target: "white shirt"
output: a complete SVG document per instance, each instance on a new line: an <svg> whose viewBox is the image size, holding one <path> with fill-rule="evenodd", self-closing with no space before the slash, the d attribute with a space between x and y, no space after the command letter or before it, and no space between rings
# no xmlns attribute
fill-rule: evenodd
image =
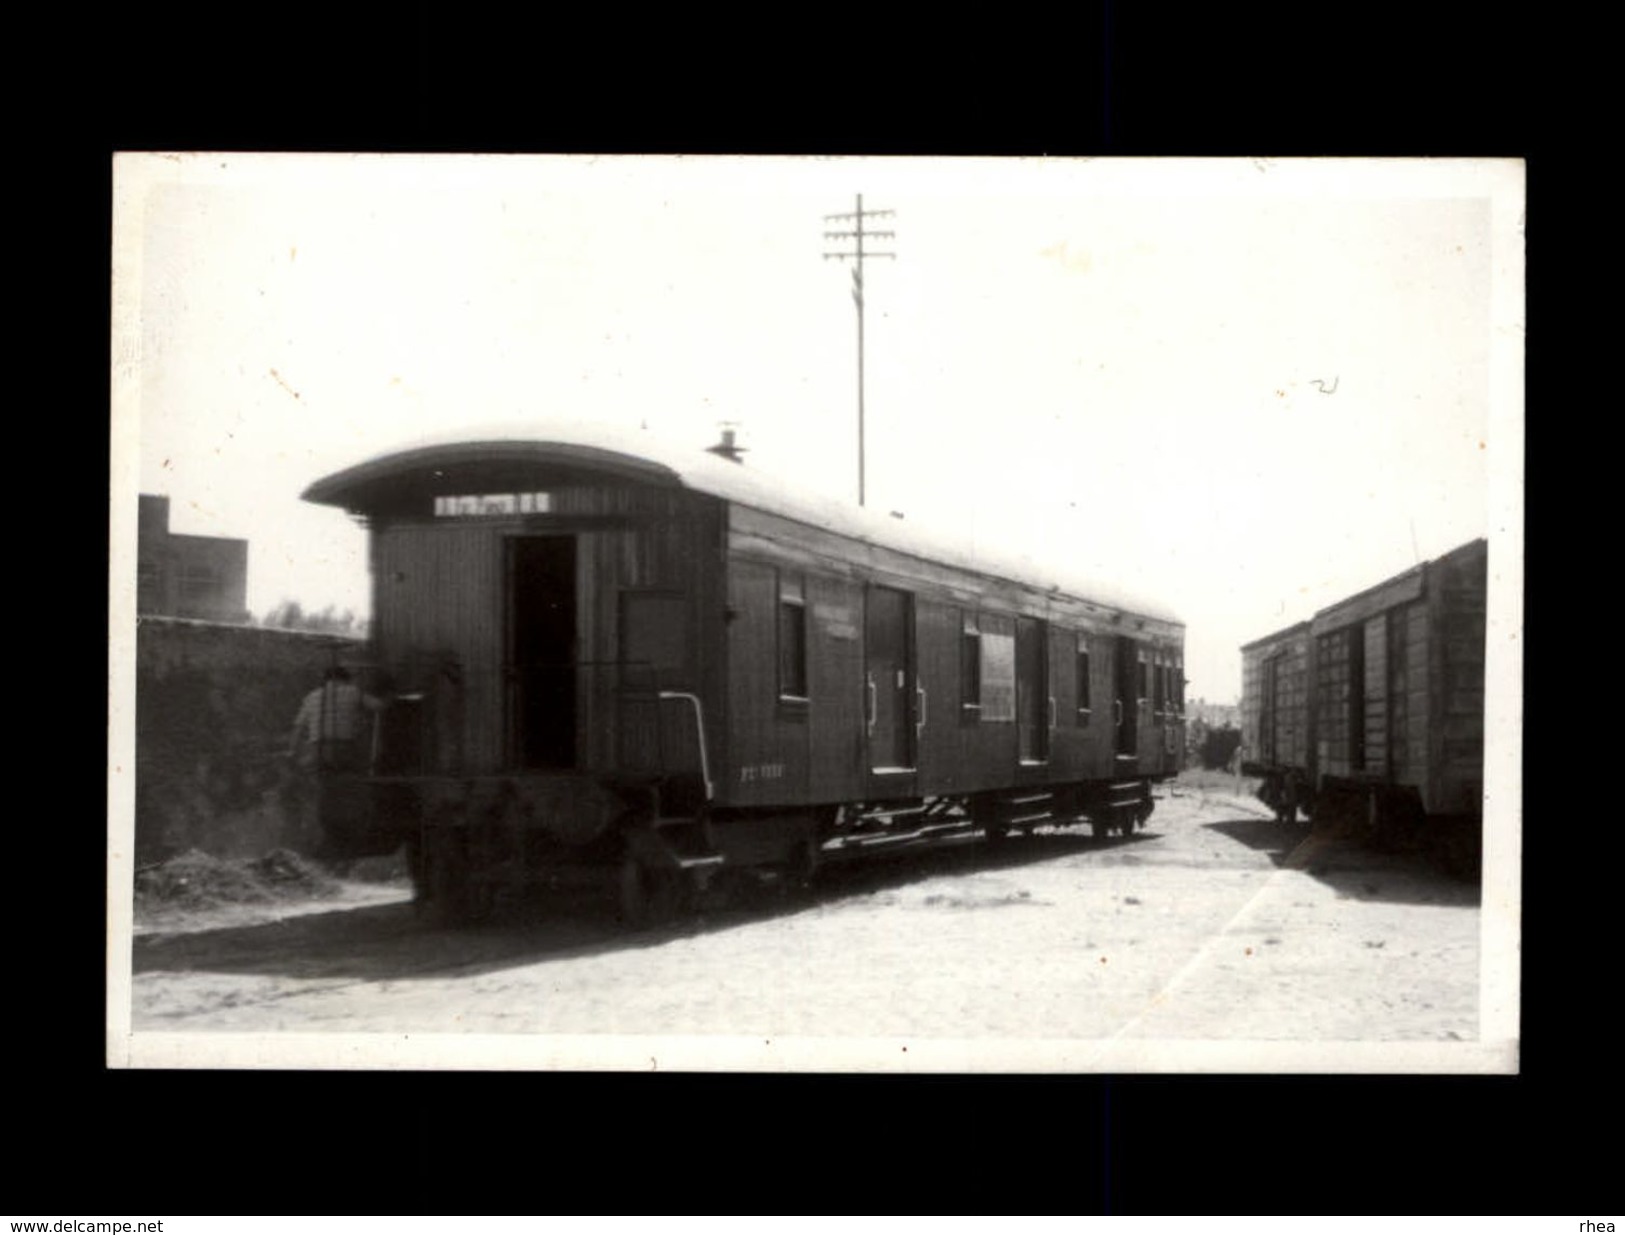
<svg viewBox="0 0 1625 1235"><path fill-rule="evenodd" d="M363 735L363 709L377 709L378 702L365 695L353 682L330 680L305 695L294 724L294 741L318 745L323 742L355 740Z"/></svg>

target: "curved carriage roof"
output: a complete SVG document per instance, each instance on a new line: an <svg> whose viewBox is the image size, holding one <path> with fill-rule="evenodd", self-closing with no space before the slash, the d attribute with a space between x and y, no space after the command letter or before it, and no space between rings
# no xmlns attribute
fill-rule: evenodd
<svg viewBox="0 0 1625 1235"><path fill-rule="evenodd" d="M1048 591L1058 591L1146 617L1177 624L1181 620L1168 609L1113 587L1013 555L981 552L898 519L819 495L793 490L783 480L702 450L677 448L649 434L598 426L548 425L546 429L503 427L431 439L382 455L314 482L303 493L304 500L343 508L361 515L384 513L406 496L444 486L453 476L460 492L498 492L545 486L546 477L588 473L647 484L685 488L905 554Z"/></svg>

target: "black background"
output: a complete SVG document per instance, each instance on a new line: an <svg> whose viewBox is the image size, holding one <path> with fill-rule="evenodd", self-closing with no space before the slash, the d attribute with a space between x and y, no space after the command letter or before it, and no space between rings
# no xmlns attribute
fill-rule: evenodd
<svg viewBox="0 0 1625 1235"><path fill-rule="evenodd" d="M1526 837L1523 1061L1520 1077L825 1077L149 1072L104 1069L101 780L76 774L79 745L48 779L50 808L27 811L26 850L64 873L45 887L13 882L47 932L17 932L12 1103L21 1144L6 1191L34 1214L627 1212L912 1213L1581 1213L1612 1202L1612 1067L1599 1048L1617 981L1610 940L1568 915L1587 896L1570 774L1541 779L1543 828ZM121 149L992 155L1324 155L1526 157L1532 202L1552 188L1535 130L1549 87L1543 50L1527 29L1490 29L1487 9L1423 24L1407 8L1245 13L1112 3L1050 15L1009 10L926 11L904 19L839 8L747 13L509 12L479 4L321 5L297 1L260 9L130 8L90 18L104 68L82 64L47 97L91 114L90 135L50 146L75 236L52 280L68 287L90 348L75 401L105 398L110 155ZM1540 332L1530 331L1529 543L1538 544L1545 462L1535 381ZM84 614L90 699L100 698L96 594ZM1526 716L1553 715L1556 679L1530 679ZM1573 575L1531 551L1528 595ZM106 544L104 513L93 508L76 545ZM1529 228L1530 293L1539 288L1539 222ZM1543 647L1539 599L1528 606L1528 647ZM77 451L95 450L94 433L73 431ZM69 853L80 892L64 894Z"/></svg>

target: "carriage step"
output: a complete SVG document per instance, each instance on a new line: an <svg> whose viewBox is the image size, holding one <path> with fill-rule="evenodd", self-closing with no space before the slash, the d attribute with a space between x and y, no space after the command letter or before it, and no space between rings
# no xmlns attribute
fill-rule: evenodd
<svg viewBox="0 0 1625 1235"><path fill-rule="evenodd" d="M906 832L878 833L856 836L841 837L834 843L840 848L857 848L861 849L878 848L918 841L926 838L935 829L920 829Z"/></svg>
<svg viewBox="0 0 1625 1235"><path fill-rule="evenodd" d="M964 817L938 823L929 823L904 831L858 833L834 837L824 843L822 849L829 854L876 851L894 847L925 846L947 843L956 838L969 837L979 832L979 825Z"/></svg>
<svg viewBox="0 0 1625 1235"><path fill-rule="evenodd" d="M1041 822L1051 821L1055 818L1054 812L1044 811L1036 813L1012 817L1004 822L1011 826L1025 826Z"/></svg>
<svg viewBox="0 0 1625 1235"><path fill-rule="evenodd" d="M677 861L678 868L685 871L714 868L724 865L725 859L720 855L714 854L700 856L688 857L678 856Z"/></svg>
<svg viewBox="0 0 1625 1235"><path fill-rule="evenodd" d="M865 813L860 817L862 821L889 819L924 814L928 808L924 805L909 806L878 810Z"/></svg>
<svg viewBox="0 0 1625 1235"><path fill-rule="evenodd" d="M1042 802L1051 802L1055 796L1049 791L1021 796L1011 797L1003 799L1004 804L1012 806L1030 805Z"/></svg>
<svg viewBox="0 0 1625 1235"><path fill-rule="evenodd" d="M651 825L656 829L698 824L698 819L691 815L678 815L676 816L656 816Z"/></svg>

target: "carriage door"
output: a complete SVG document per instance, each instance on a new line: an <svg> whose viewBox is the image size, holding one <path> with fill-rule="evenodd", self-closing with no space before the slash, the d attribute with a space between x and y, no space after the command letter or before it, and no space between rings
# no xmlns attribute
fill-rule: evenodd
<svg viewBox="0 0 1625 1235"><path fill-rule="evenodd" d="M912 772L915 766L914 738L913 599L910 594L890 588L870 586L867 599L864 701L871 772L878 774Z"/></svg>
<svg viewBox="0 0 1625 1235"><path fill-rule="evenodd" d="M1023 764L1042 764L1048 760L1053 703L1049 688L1046 623L1038 619L1019 616L1016 621L1016 677L1018 732L1018 761Z"/></svg>
<svg viewBox="0 0 1625 1235"><path fill-rule="evenodd" d="M701 741L696 718L686 699L661 700L661 691L693 692L695 688L689 632L689 598L680 591L624 590L620 593L619 639L620 655L614 680L615 700L598 699L599 706L612 709L617 721L614 761L619 768L685 777L688 790L704 792L706 770L699 756Z"/></svg>
<svg viewBox="0 0 1625 1235"><path fill-rule="evenodd" d="M1114 754L1119 762L1137 764L1138 760L1140 650L1139 645L1131 638L1120 636L1117 640L1114 659L1114 699L1113 714L1115 739Z"/></svg>
<svg viewBox="0 0 1625 1235"><path fill-rule="evenodd" d="M577 544L574 536L536 536L511 538L508 557L509 621L507 688L511 746L516 764L528 768L571 768L576 766L577 705L576 656Z"/></svg>

